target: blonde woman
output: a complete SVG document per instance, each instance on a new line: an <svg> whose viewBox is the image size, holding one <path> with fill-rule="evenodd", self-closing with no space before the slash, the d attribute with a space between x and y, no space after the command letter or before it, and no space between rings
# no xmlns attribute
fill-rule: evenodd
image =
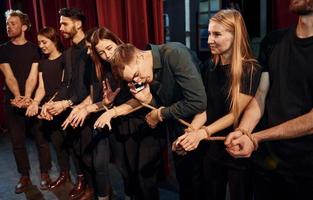
<svg viewBox="0 0 313 200"><path fill-rule="evenodd" d="M209 34L208 41L212 56L208 66L203 71L203 76L208 102L206 113L202 113L195 117L192 123L193 127L199 129L195 131L188 131L177 139L173 144L173 151L182 148L186 151L192 151L198 147L199 142L203 140L204 155L203 162L204 191L206 199L215 200L225 199L226 195L226 187L229 183L229 188L231 200L237 199L240 200L251 199L252 195L250 185L249 164L247 160L235 160L227 153L223 142L219 141L211 141L207 142L212 134L219 136L224 136L233 130L236 126L242 112L254 95L258 85L260 75L257 62L254 58L248 43L248 37L243 18L239 12L231 9L221 10L210 19L208 31Z"/></svg>

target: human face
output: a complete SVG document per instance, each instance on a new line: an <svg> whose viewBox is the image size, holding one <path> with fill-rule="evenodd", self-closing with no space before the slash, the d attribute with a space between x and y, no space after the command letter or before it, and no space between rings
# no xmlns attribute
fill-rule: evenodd
<svg viewBox="0 0 313 200"><path fill-rule="evenodd" d="M231 55L232 51L233 43L234 38L232 33L226 30L225 26L224 26L221 24L214 21L210 21L208 29L208 43L212 54L217 55L222 55L220 56L227 55L225 54Z"/></svg>
<svg viewBox="0 0 313 200"><path fill-rule="evenodd" d="M108 61L112 59L114 52L118 45L111 40L107 39L100 39L98 43L95 47L96 50L98 54L103 60L107 60Z"/></svg>
<svg viewBox="0 0 313 200"><path fill-rule="evenodd" d="M289 8L290 10L291 11L299 15L309 15L313 13L313 0L290 0Z"/></svg>
<svg viewBox="0 0 313 200"><path fill-rule="evenodd" d="M77 33L78 32L77 27L75 21L68 17L61 16L60 19L60 30L64 38L68 39L72 39Z"/></svg>
<svg viewBox="0 0 313 200"><path fill-rule="evenodd" d="M128 64L125 65L123 70L121 73L123 80L127 81L128 82L145 83L149 83L152 81L152 77L149 76L148 71L144 70L145 68L144 63L144 59L142 55L136 55L134 59Z"/></svg>
<svg viewBox="0 0 313 200"><path fill-rule="evenodd" d="M23 25L19 17L17 16L11 16L7 18L6 24L7 34L9 38L16 38L21 36L24 31L26 31L27 28L26 25Z"/></svg>
<svg viewBox="0 0 313 200"><path fill-rule="evenodd" d="M42 35L38 35L37 37L38 41L38 45L40 49L41 49L44 54L49 55L53 52L56 51L56 47L54 43L49 39L46 37Z"/></svg>

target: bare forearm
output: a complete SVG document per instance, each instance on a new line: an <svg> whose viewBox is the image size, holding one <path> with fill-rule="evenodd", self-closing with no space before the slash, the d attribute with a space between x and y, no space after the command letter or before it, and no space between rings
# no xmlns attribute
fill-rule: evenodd
<svg viewBox="0 0 313 200"><path fill-rule="evenodd" d="M81 103L77 105L80 109L81 108L88 106L92 104L92 100L89 94Z"/></svg>
<svg viewBox="0 0 313 200"><path fill-rule="evenodd" d="M205 123L207 119L206 112L201 112L203 113L199 113L195 115L191 123L192 128L196 130L201 128Z"/></svg>
<svg viewBox="0 0 313 200"><path fill-rule="evenodd" d="M228 114L214 122L207 127L210 132L211 135L220 131L231 126L234 122L234 115L231 113Z"/></svg>
<svg viewBox="0 0 313 200"><path fill-rule="evenodd" d="M265 106L265 102L267 94L269 89L270 83L269 76L268 72L263 72L261 76L260 82L256 93L255 96L250 102L247 106L241 120L239 127L244 130L245 130L249 133L251 133L258 123L263 115Z"/></svg>
<svg viewBox="0 0 313 200"><path fill-rule="evenodd" d="M130 113L135 109L140 106L141 106L141 104L138 100L134 99L131 99L129 100L123 104L116 107L114 107L115 112L116 116L121 116L126 115Z"/></svg>
<svg viewBox="0 0 313 200"><path fill-rule="evenodd" d="M93 113L101 111L106 109L103 105L102 101L86 106L86 111L87 109L88 113Z"/></svg>
<svg viewBox="0 0 313 200"><path fill-rule="evenodd" d="M14 96L15 97L16 97L20 96L20 92L17 80L15 78L7 77L5 80L7 86Z"/></svg>
<svg viewBox="0 0 313 200"><path fill-rule="evenodd" d="M38 88L36 91L34 99L34 101L38 102L39 105L42 99L43 99L45 95L45 91L44 88Z"/></svg>
<svg viewBox="0 0 313 200"><path fill-rule="evenodd" d="M29 79L26 80L25 89L25 97L26 97L30 98L32 94L32 92L33 92L35 88L37 83L37 79L33 78Z"/></svg>
<svg viewBox="0 0 313 200"><path fill-rule="evenodd" d="M263 114L263 110L260 106L259 108L259 103L258 103L256 98L253 98L246 109L246 110L243 115L241 120L239 126L240 127L245 130L249 133L251 133L254 129L260 120Z"/></svg>
<svg viewBox="0 0 313 200"><path fill-rule="evenodd" d="M255 139L259 142L267 141L271 140L275 140L290 139L299 137L307 135L313 134L313 108L310 112L294 119L285 122L281 124L265 130L255 133Z"/></svg>

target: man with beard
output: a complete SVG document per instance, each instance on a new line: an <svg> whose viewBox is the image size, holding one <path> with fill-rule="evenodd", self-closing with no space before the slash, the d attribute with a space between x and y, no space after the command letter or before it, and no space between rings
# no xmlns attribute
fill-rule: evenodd
<svg viewBox="0 0 313 200"><path fill-rule="evenodd" d="M25 116L25 110L19 108L25 108L29 104L34 89L37 83L39 52L37 46L26 40L25 33L31 26L28 15L18 10L8 10L6 13L6 22L7 34L10 40L1 46L1 53L2 60L0 57L1 69L6 79L5 101L4 112L8 127L18 171L22 175L15 189L16 194L24 192L31 183L29 176L30 165L26 148L26 130L32 128L31 132L34 136L38 150L38 154L40 163L41 178L40 187L42 189L48 189L50 179L48 173L51 167L50 151L48 143L40 131L33 129L35 128L33 119L27 119ZM20 94L24 94L24 96L20 96Z"/></svg>
<svg viewBox="0 0 313 200"><path fill-rule="evenodd" d="M225 143L230 154L236 157L249 157L252 153L258 147L258 143L266 141L254 154L256 163L255 178L255 200L288 199L299 199L304 200L313 198L312 192L313 184L313 80L313 0L290 0L289 9L300 16L297 25L285 30L275 31L264 38L261 44L261 51L259 60L264 69L258 91L245 112L238 129L227 137ZM267 129L250 134L253 130L261 118L264 112Z"/></svg>
<svg viewBox="0 0 313 200"><path fill-rule="evenodd" d="M72 105L76 105L82 102L89 95L87 79L91 63L91 60L87 53L87 49L85 46L85 34L83 30L83 25L86 18L80 9L73 8L64 8L59 10L60 18L60 30L64 38L71 40L72 46L64 52L65 58L65 63L64 79L58 92L54 100L44 105L47 111L48 115L57 116L61 114L62 122L69 113L67 112ZM92 185L92 181L87 169L86 164L83 160L83 153L90 142L92 136L91 132L84 127L82 127L74 130L72 129L66 131L66 136L63 142L65 147L68 148L72 155L76 169L77 177L76 183L69 195L70 199L91 198L93 194L92 187L87 188L86 183L90 186ZM61 185L69 179L69 174L66 172L60 175L58 179L51 184L50 188L55 188Z"/></svg>

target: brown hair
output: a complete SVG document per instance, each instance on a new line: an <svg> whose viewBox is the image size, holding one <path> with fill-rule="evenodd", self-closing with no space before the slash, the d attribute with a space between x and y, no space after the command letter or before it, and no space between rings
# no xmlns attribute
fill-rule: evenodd
<svg viewBox="0 0 313 200"><path fill-rule="evenodd" d="M100 80L102 76L103 73L102 68L101 59L97 53L94 52L96 52L95 47L101 39L106 39L110 40L116 44L119 45L124 43L118 36L108 29L104 27L99 27L101 28L95 28L86 33L86 37L85 38L87 42L91 43L92 50L91 54L91 58L92 58L95 64L96 71L97 77ZM113 68L112 67L112 71L114 75L116 75Z"/></svg>
<svg viewBox="0 0 313 200"><path fill-rule="evenodd" d="M223 25L226 29L228 31L232 33L234 37L232 52L230 76L231 78L230 82L229 97L231 97L231 111L234 115L235 119L234 125L236 126L238 122L240 115L239 100L239 96L241 88L241 82L242 78L246 73L250 73L251 78L257 64L257 62L252 53L252 51L249 45L248 35L244 21L239 11L232 9L224 9L226 10L221 10L213 16L210 20ZM213 55L214 64L218 64L220 60L220 55ZM250 85L250 91L251 89L252 79Z"/></svg>
<svg viewBox="0 0 313 200"><path fill-rule="evenodd" d="M56 47L58 51L62 52L64 49L63 45L61 41L60 37L54 28L50 27L46 27L39 30L39 31L37 35L41 35L49 39L53 42Z"/></svg>
<svg viewBox="0 0 313 200"><path fill-rule="evenodd" d="M125 43L118 46L115 51L112 61L112 69L113 73L120 77L121 77L123 71L125 67L125 65L129 64L135 57L136 52L138 51L136 47L133 45L129 43Z"/></svg>
<svg viewBox="0 0 313 200"><path fill-rule="evenodd" d="M6 20L8 20L9 17L19 17L19 18L21 21L22 25L26 25L27 26L27 30L29 30L31 27L31 25L28 15L19 10L15 10L9 9L11 10L7 10L5 13Z"/></svg>

